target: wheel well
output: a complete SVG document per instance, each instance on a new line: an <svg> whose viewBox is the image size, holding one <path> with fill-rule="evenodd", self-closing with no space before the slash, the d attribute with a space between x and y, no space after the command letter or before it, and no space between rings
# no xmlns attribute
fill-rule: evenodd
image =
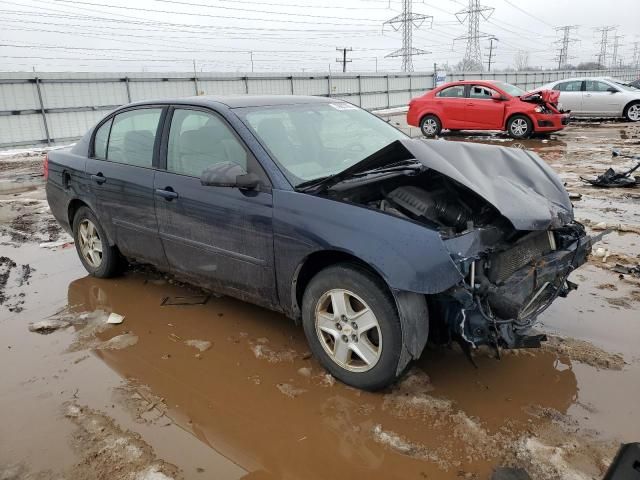
<svg viewBox="0 0 640 480"><path fill-rule="evenodd" d="M623 110L623 114L625 117L628 109L631 105L640 103L640 100L631 100L624 106Z"/></svg>
<svg viewBox="0 0 640 480"><path fill-rule="evenodd" d="M294 277L293 292L295 294L293 307L297 315L299 314L303 296L308 284L317 273L329 266L341 263L350 263L371 273L381 280L382 284L388 289L389 288L385 280L370 265L358 258L348 253L337 251L322 251L313 253L307 257L299 269L297 275Z"/></svg>
<svg viewBox="0 0 640 480"><path fill-rule="evenodd" d="M434 113L430 112L426 112L421 116L419 120L418 125L420 127L424 118L427 116L433 116L437 118L440 123L441 127L442 125L442 121L438 115Z"/></svg>
<svg viewBox="0 0 640 480"><path fill-rule="evenodd" d="M506 119L504 127L506 131L508 128L509 123L513 117L517 116L521 116L525 117L531 122L532 128L535 132L535 125L533 120L526 113L518 112L517 112L512 114Z"/></svg>
<svg viewBox="0 0 640 480"><path fill-rule="evenodd" d="M77 199L73 199L70 203L68 207L68 217L69 225L72 229L73 227L73 220L77 211L82 207L85 206L89 208L87 204L81 200Z"/></svg>

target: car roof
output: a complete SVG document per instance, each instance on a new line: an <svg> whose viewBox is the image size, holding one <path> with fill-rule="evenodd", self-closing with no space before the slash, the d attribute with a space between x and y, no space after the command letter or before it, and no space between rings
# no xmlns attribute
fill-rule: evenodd
<svg viewBox="0 0 640 480"><path fill-rule="evenodd" d="M218 106L221 104L229 108L255 107L283 105L307 104L347 103L342 100L333 98L313 96L291 95L209 95L153 100L149 100L133 103L127 106L138 106L154 104L173 104L211 106Z"/></svg>
<svg viewBox="0 0 640 480"><path fill-rule="evenodd" d="M618 81L617 80L611 77L597 76L599 77L573 77L555 80L555 81L548 83L553 83L553 84L561 82L572 81L594 80L614 81Z"/></svg>

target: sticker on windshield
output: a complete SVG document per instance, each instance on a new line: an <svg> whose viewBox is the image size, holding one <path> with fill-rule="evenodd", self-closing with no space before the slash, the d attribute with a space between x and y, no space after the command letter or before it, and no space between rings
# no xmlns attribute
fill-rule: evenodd
<svg viewBox="0 0 640 480"><path fill-rule="evenodd" d="M329 104L329 105L337 110L357 110L358 108L356 106L346 102L341 102L343 103L333 104Z"/></svg>

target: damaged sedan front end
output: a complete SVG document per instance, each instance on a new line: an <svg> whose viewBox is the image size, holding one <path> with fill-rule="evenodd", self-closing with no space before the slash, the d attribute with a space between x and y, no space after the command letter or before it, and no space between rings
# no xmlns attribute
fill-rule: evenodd
<svg viewBox="0 0 640 480"><path fill-rule="evenodd" d="M459 340L465 348L486 345L507 348L536 347L545 336L530 333L538 317L556 298L565 296L577 286L568 279L570 273L586 261L592 243L583 226L575 221L568 195L558 177L537 155L523 150L455 142L411 140L396 141L321 189L333 198L365 205L436 230L460 275L458 283L429 297L430 318L441 323L431 330L440 331L440 341Z"/></svg>

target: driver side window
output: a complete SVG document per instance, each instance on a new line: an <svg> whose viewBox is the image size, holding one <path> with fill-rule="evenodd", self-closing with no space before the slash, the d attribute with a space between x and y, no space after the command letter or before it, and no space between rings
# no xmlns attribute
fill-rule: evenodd
<svg viewBox="0 0 640 480"><path fill-rule="evenodd" d="M168 142L167 159L167 170L171 172L190 176L199 177L206 168L218 163L229 162L239 165L243 170L247 171L248 155L247 151L240 141L225 123L217 116L203 111L186 109L175 109L172 117Z"/></svg>
<svg viewBox="0 0 640 480"><path fill-rule="evenodd" d="M585 91L596 92L607 92L609 88L613 88L610 85L604 82L592 80L587 80L586 83L585 87Z"/></svg>
<svg viewBox="0 0 640 480"><path fill-rule="evenodd" d="M491 96L496 92L484 86L478 85L472 85L469 94L469 98L478 99L491 99Z"/></svg>

